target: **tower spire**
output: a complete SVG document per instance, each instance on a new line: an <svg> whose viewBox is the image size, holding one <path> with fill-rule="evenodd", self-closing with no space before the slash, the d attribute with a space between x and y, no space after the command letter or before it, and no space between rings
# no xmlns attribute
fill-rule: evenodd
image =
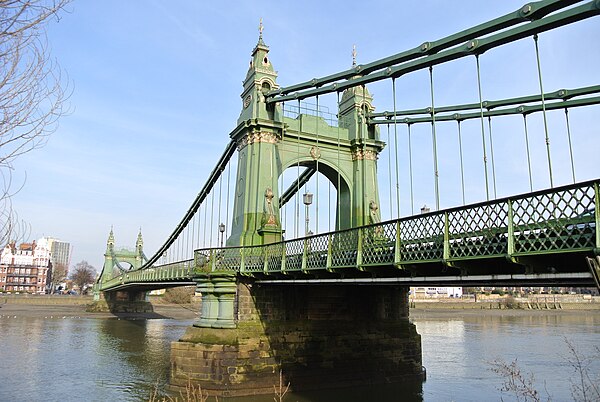
<svg viewBox="0 0 600 402"><path fill-rule="evenodd" d="M114 247L115 241L113 231L113 227L111 224L111 227L107 241L107 250L112 250Z"/></svg>
<svg viewBox="0 0 600 402"><path fill-rule="evenodd" d="M353 67L356 66L356 57L357 55L356 46L354 43L352 53L352 65Z"/></svg>

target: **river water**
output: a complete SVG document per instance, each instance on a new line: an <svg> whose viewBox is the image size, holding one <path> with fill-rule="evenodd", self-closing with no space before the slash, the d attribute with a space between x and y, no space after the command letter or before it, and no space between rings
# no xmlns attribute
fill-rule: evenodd
<svg viewBox="0 0 600 402"><path fill-rule="evenodd" d="M516 359L521 371L534 373L536 387L545 401L550 396L553 401L572 401L570 379L576 379L576 373L565 359L569 357L567 339L583 357L597 356L589 370L596 378L600 372L600 362L597 349L600 345L600 312L547 313L541 312L502 313L496 310L461 313L446 312L436 313L412 312L412 319L422 337L423 362L427 370L427 381L423 383L371 388L360 388L347 391L336 390L313 393L289 394L285 400L290 402L411 401L509 401L515 399L500 393L503 378L491 371L491 362L500 359L509 363ZM40 318L2 315L0 310L0 401L147 401L156 383L161 390L168 379L170 342L177 339L193 321L161 319L149 320L98 319L50 317ZM261 398L236 398L235 401L274 401L272 395Z"/></svg>

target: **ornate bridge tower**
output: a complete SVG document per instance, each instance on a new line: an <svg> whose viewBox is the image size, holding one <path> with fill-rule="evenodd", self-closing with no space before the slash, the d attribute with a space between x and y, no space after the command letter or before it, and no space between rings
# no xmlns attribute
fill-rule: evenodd
<svg viewBox="0 0 600 402"><path fill-rule="evenodd" d="M373 110L372 97L365 87L353 88L345 91L339 104L338 126L330 126L322 117L302 114L294 118L284 117L280 104L267 104L264 94L277 88L277 76L269 57L269 49L264 42L261 33L258 42L253 51L242 94L242 109L237 126L230 136L237 142L239 156L232 229L227 244L231 246L264 244L282 240L282 231L279 207L281 195L278 188L278 180L286 169L295 166L307 168L310 174L318 172L327 177L337 190L338 197L336 217L340 220L335 227L342 229L368 224L379 220L379 195L377 183L377 155L386 145L379 140L378 127L366 125L366 114Z"/></svg>
<svg viewBox="0 0 600 402"><path fill-rule="evenodd" d="M136 242L135 250L130 250L126 248L116 249L115 246L115 240L112 227L107 242L107 246L104 256L105 260L102 271L99 278L99 281L105 281L119 275L125 271L137 269L141 267L146 260L143 250L143 239L141 231L138 234Z"/></svg>
<svg viewBox="0 0 600 402"><path fill-rule="evenodd" d="M113 231L111 227L107 242L106 250L104 256L105 259L103 268L97 280L96 288L98 284L106 282L131 270L135 270L139 268L145 263L147 259L143 251L143 239L141 231L138 234L134 251L123 247L118 250L115 246L115 240ZM150 312L153 310L151 305L146 302L146 291L116 291L103 293L107 304L99 303L93 308L103 310L109 310L113 312ZM94 300L99 301L101 297L98 291L94 289Z"/></svg>

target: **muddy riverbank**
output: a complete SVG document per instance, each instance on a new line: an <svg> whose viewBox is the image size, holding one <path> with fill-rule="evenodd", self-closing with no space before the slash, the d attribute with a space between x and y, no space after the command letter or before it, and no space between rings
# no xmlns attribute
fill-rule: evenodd
<svg viewBox="0 0 600 402"><path fill-rule="evenodd" d="M92 302L92 297L62 296L12 296L8 297L0 297L0 318L10 317L72 318L72 317L85 318L112 318L116 317L125 318L160 319L193 319L198 317L200 310L200 305L197 303L185 304L171 304L162 302L159 300L151 300L154 311L154 313L122 314L117 315L109 313L87 312L86 309L87 305Z"/></svg>

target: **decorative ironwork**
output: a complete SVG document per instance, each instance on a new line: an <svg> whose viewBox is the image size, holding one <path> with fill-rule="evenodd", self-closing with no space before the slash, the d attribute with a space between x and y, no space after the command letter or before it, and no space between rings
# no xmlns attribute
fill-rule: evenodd
<svg viewBox="0 0 600 402"><path fill-rule="evenodd" d="M508 251L507 235L508 231L508 204L485 205L448 212L449 250L448 259L488 256L486 257L505 255Z"/></svg>
<svg viewBox="0 0 600 402"><path fill-rule="evenodd" d="M238 141L237 146L238 152L246 146L255 143L259 143L261 142L273 144L277 143L278 139L276 135L272 133L268 132L253 132L243 137Z"/></svg>
<svg viewBox="0 0 600 402"><path fill-rule="evenodd" d="M363 236L362 257L362 265L390 265L394 263L395 258L396 226L395 222L389 222L379 225L366 227L362 229Z"/></svg>
<svg viewBox="0 0 600 402"><path fill-rule="evenodd" d="M358 149L352 152L352 159L353 161L360 160L371 160L376 161L378 158L378 153L372 150L366 150Z"/></svg>
<svg viewBox="0 0 600 402"><path fill-rule="evenodd" d="M309 272L313 271L399 265L410 265L433 262L451 264L455 262L477 259L502 258L518 258L522 256L571 252L593 252L600 244L596 229L600 217L596 205L600 198L599 181L591 181L489 202L410 217L337 232L329 233L260 246L246 247L231 247L195 250L194 259L127 272L101 283L100 290L112 289L129 283L190 280L197 273L218 272L238 272L244 274L290 272Z"/></svg>

